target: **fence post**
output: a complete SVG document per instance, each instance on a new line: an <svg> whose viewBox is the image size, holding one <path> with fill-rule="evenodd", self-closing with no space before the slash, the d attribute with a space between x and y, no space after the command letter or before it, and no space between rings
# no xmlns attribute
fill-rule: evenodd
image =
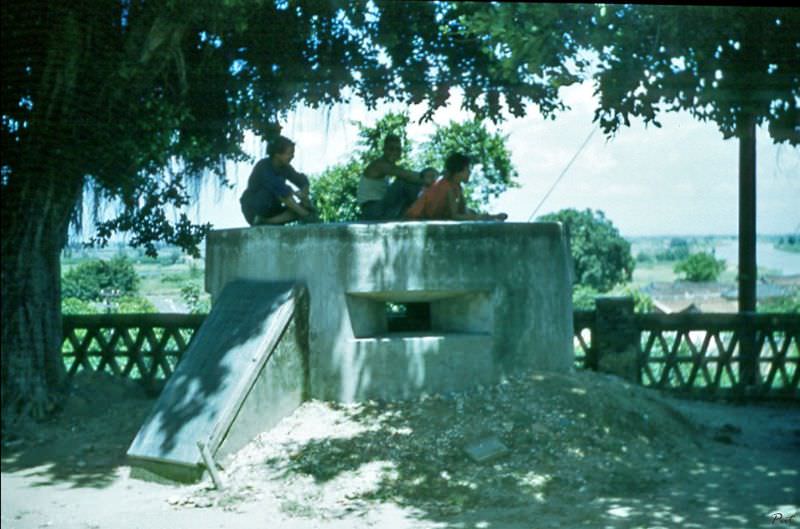
<svg viewBox="0 0 800 529"><path fill-rule="evenodd" d="M594 355L593 362L597 370L617 375L634 383L640 383L640 333L635 323L634 308L634 301L632 297L616 297L609 296L596 298L595 326L593 330L592 345Z"/></svg>

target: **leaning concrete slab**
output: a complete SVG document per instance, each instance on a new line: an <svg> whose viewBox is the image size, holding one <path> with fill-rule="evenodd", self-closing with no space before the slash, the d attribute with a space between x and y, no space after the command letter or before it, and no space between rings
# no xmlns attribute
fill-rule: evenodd
<svg viewBox="0 0 800 529"><path fill-rule="evenodd" d="M478 384L492 383L510 374L534 370L569 371L573 365L571 288L569 250L562 226L557 223L438 222L405 222L272 226L214 231L208 235L206 250L206 289L216 303L228 282L242 278L270 281L299 281L307 286L309 294L309 396L332 401L411 398L422 393L458 391ZM386 309L400 304L424 305L428 320L420 328L393 332Z"/></svg>
<svg viewBox="0 0 800 529"><path fill-rule="evenodd" d="M135 469L144 470L140 476L152 473L177 481L194 481L203 474L203 461L197 443L202 442L213 456L219 457L237 450L259 433L268 429L284 416L292 412L307 397L307 317L305 313L305 288L293 282L272 282L240 280L228 283L217 299L211 312L197 333L130 447L127 453Z"/></svg>

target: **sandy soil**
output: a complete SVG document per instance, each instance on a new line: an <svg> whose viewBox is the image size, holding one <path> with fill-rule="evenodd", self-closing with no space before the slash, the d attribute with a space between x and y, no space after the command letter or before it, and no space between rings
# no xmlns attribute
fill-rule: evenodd
<svg viewBox="0 0 800 529"><path fill-rule="evenodd" d="M311 401L222 463L223 491L216 490L208 477L196 485L161 484L133 479L124 454L154 402L134 384L96 375L78 377L63 414L47 423L22 425L5 434L2 451L2 529L57 528L69 529L296 528L483 528L616 527L746 528L800 525L800 490L800 405L741 406L673 399L601 374L580 372L568 375L534 374L450 396L429 396L409 402L341 405ZM506 449L488 462L475 462L465 449L488 438Z"/></svg>

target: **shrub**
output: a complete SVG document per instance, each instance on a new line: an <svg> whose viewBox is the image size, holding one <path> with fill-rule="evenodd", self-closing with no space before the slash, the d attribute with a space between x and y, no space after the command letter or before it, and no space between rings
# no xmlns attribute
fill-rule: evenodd
<svg viewBox="0 0 800 529"><path fill-rule="evenodd" d="M63 297L61 301L61 309L62 315L93 314L98 313L99 312L93 303L74 297Z"/></svg>
<svg viewBox="0 0 800 529"><path fill-rule="evenodd" d="M595 298L602 294L593 287L579 284L576 284L573 290L572 299L574 310L595 310Z"/></svg>
<svg viewBox="0 0 800 529"><path fill-rule="evenodd" d="M758 304L758 310L762 312L787 313L800 314L800 289L787 296L768 299Z"/></svg>
<svg viewBox="0 0 800 529"><path fill-rule="evenodd" d="M615 288L612 292L613 295L624 296L629 296L633 298L634 302L634 311L638 313L644 313L651 312L654 306L652 297L636 288L630 285L627 285Z"/></svg>
<svg viewBox="0 0 800 529"><path fill-rule="evenodd" d="M109 261L99 260L94 260L82 263L68 271L62 279L62 297L66 298L71 297L86 301L99 301L103 299L103 291L115 290L121 295L135 295L138 291L140 280L131 261L123 255L119 255Z"/></svg>
<svg viewBox="0 0 800 529"><path fill-rule="evenodd" d="M116 313L155 313L157 310L154 304L146 298L138 296L125 296L118 299L116 303Z"/></svg>
<svg viewBox="0 0 800 529"><path fill-rule="evenodd" d="M359 161L351 160L350 162L328 168L317 178L311 181L311 192L321 220L325 222L345 222L357 220L359 215L359 208L356 197L360 175L363 173L364 167Z"/></svg>
<svg viewBox="0 0 800 529"><path fill-rule="evenodd" d="M676 264L674 268L675 273L685 275L685 279L692 282L715 281L725 268L725 260L718 259L714 255L704 252L700 252L691 255L685 259Z"/></svg>
<svg viewBox="0 0 800 529"><path fill-rule="evenodd" d="M634 310L638 313L644 313L651 312L653 307L653 301L651 297L630 285L621 286L614 289L608 293L604 294L591 287L580 285L576 285L573 291L573 310L596 310L595 298L603 295L622 296L628 296L633 298L634 302Z"/></svg>
<svg viewBox="0 0 800 529"><path fill-rule="evenodd" d="M188 306L190 313L195 314L202 314L210 312L210 301L207 296L201 291L200 287L194 284L188 284L181 288L181 296L185 304Z"/></svg>

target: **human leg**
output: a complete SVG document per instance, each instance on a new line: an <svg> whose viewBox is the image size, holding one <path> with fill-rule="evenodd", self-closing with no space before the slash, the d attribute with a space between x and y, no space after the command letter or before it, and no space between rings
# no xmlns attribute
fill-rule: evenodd
<svg viewBox="0 0 800 529"><path fill-rule="evenodd" d="M389 185L384 201L384 211L386 220L403 220L405 212L417 198L422 188L421 184L413 184L401 179L396 178L393 183Z"/></svg>
<svg viewBox="0 0 800 529"><path fill-rule="evenodd" d="M299 217L296 213L288 209L286 209L281 212L270 216L265 216L257 215L254 220L254 225L265 225L263 224L278 225L284 224L298 219Z"/></svg>
<svg viewBox="0 0 800 529"><path fill-rule="evenodd" d="M380 200L374 200L360 203L360 220L373 221L377 221L384 220L384 203Z"/></svg>

